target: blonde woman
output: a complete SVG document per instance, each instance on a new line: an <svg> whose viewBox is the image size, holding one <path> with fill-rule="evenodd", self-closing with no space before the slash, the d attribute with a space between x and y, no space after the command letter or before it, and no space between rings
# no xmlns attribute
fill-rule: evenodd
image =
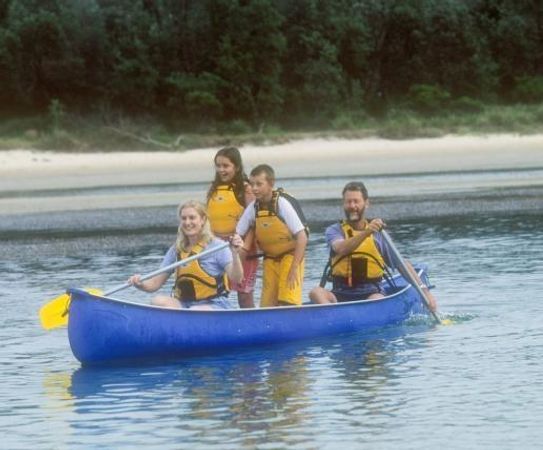
<svg viewBox="0 0 543 450"><path fill-rule="evenodd" d="M152 304L163 307L180 309L181 308L207 310L231 308L228 298L227 278L239 283L243 278L243 269L239 255L239 251L243 245L243 241L239 235L235 234L230 238L230 246L204 256L176 269L175 274L176 278L171 296L159 295L152 299ZM204 205L195 201L190 201L181 205L178 210L180 224L176 243L167 252L160 267L166 266L209 249L222 245L223 241L216 238L212 234ZM159 274L155 277L145 281L140 281L140 275L136 274L129 278L129 282L139 289L148 292L154 292L161 288L174 271Z"/></svg>

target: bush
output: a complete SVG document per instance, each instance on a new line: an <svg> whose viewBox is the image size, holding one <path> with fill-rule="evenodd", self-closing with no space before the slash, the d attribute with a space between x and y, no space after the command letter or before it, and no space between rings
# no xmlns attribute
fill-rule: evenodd
<svg viewBox="0 0 543 450"><path fill-rule="evenodd" d="M535 77L521 77L516 79L516 84L512 92L512 98L516 101L530 103L538 103L543 101L543 76L537 76Z"/></svg>
<svg viewBox="0 0 543 450"><path fill-rule="evenodd" d="M201 121L203 119L220 120L223 114L223 107L222 103L219 99L218 92L221 82L219 78L211 74L204 73L199 76L184 74L173 74L166 79L164 86L164 94L167 98L166 107L170 116L185 119Z"/></svg>
<svg viewBox="0 0 543 450"><path fill-rule="evenodd" d="M450 98L450 94L444 89L438 86L422 84L411 85L407 97L409 106L418 112L425 114L435 113L445 108Z"/></svg>
<svg viewBox="0 0 543 450"><path fill-rule="evenodd" d="M224 134L235 134L233 135L249 134L253 131L249 124L248 124L243 120L237 119L224 124L221 127L221 132Z"/></svg>
<svg viewBox="0 0 543 450"><path fill-rule="evenodd" d="M483 103L478 100L466 96L462 96L451 101L450 104L450 109L456 112L479 113L483 111L484 107Z"/></svg>
<svg viewBox="0 0 543 450"><path fill-rule="evenodd" d="M539 124L543 123L543 105L540 105L535 109L534 114L534 121Z"/></svg>
<svg viewBox="0 0 543 450"><path fill-rule="evenodd" d="M368 116L362 111L358 112L354 112L343 112L339 114L331 121L330 125L333 130L353 130L357 129L361 127L368 122Z"/></svg>
<svg viewBox="0 0 543 450"><path fill-rule="evenodd" d="M437 137L444 134L441 130L428 125L424 119L406 111L396 110L392 110L389 114L387 121L377 128L377 135L382 138L395 140L394 139L402 140L400 139Z"/></svg>
<svg viewBox="0 0 543 450"><path fill-rule="evenodd" d="M35 145L36 149L47 150L63 151L74 150L85 150L86 144L80 141L72 135L65 131L60 130L53 133L42 136L39 140Z"/></svg>
<svg viewBox="0 0 543 450"><path fill-rule="evenodd" d="M62 122L65 116L65 109L63 104L56 98L53 98L50 102L48 109L49 120L52 133L57 133L61 128Z"/></svg>
<svg viewBox="0 0 543 450"><path fill-rule="evenodd" d="M47 129L47 119L43 116L32 116L28 117L16 117L8 119L0 119L0 137L19 137L26 134L28 131L31 134L37 133L38 134Z"/></svg>
<svg viewBox="0 0 543 450"><path fill-rule="evenodd" d="M201 120L210 119L217 120L222 116L223 110L222 105L215 95L209 92L196 91L186 94L185 100L186 107L191 119Z"/></svg>

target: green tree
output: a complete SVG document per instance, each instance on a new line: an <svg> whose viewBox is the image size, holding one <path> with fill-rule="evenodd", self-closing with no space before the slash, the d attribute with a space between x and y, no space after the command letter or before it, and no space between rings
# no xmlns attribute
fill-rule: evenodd
<svg viewBox="0 0 543 450"><path fill-rule="evenodd" d="M287 39L287 51L284 64L285 70L283 81L287 92L288 103L287 111L298 117L304 116L306 122L310 122L312 117L319 121L331 118L340 108L345 97L345 89L346 85L343 71L338 59L338 50L339 36L335 20L337 15L336 7L342 3L336 1L302 0L288 4L283 4L283 12L286 17L284 32Z"/></svg>
<svg viewBox="0 0 543 450"><path fill-rule="evenodd" d="M8 46L9 39L7 29L7 24L9 5L9 0L0 0L0 86L3 86L0 90L0 113L12 111L13 105L16 102L15 89L11 74L11 71L13 64L10 60L11 56Z"/></svg>
<svg viewBox="0 0 543 450"><path fill-rule="evenodd" d="M229 120L237 118L247 119L256 124L278 115L281 110L283 102L283 90L280 83L281 61L285 46L285 40L280 29L283 19L270 0L249 0L245 1L217 0L210 8L210 15L214 31L216 50L213 55L214 71L223 81L223 88L220 93L220 101L224 108L225 118Z"/></svg>
<svg viewBox="0 0 543 450"><path fill-rule="evenodd" d="M103 15L100 6L96 0L89 0L82 2L64 1L60 10L58 19L62 25L65 35L69 36L68 43L63 56L63 65L65 76L63 82L64 89L56 96L72 110L77 109L84 113L96 107L102 100L109 76L105 67L106 53L106 45L107 39Z"/></svg>
<svg viewBox="0 0 543 450"><path fill-rule="evenodd" d="M107 79L104 84L104 95L106 100L114 105L118 105L125 111L131 114L140 114L154 111L156 90L159 82L159 72L152 60L152 51L156 43L159 25L154 11L146 8L146 2L135 2L131 0L100 1L107 39L105 46L104 69L107 74Z"/></svg>
<svg viewBox="0 0 543 450"><path fill-rule="evenodd" d="M543 71L543 1L539 0L480 0L473 11L474 19L477 23L481 35L486 39L488 48L493 60L496 64L499 81L499 88L496 92L503 98L509 98L516 85L516 80L523 77L541 75Z"/></svg>
<svg viewBox="0 0 543 450"><path fill-rule="evenodd" d="M538 98L543 70L543 0L85 0L0 0L0 110L4 115L24 112L45 114L53 99L58 99L68 113L107 109L131 115L151 115L179 127L226 121L253 126L272 121L301 125L327 124L346 110L382 112L390 105L419 106L429 99L434 103L440 92L452 95L447 105L483 100L504 99L526 102Z"/></svg>
<svg viewBox="0 0 543 450"><path fill-rule="evenodd" d="M208 73L203 73L199 75L192 75L184 73L175 73L168 77L165 84L165 92L167 92L167 102L165 106L173 117L173 123L184 123L188 124L193 123L197 125L208 125L223 119L223 106L218 97L221 87L224 82L218 76Z"/></svg>
<svg viewBox="0 0 543 450"><path fill-rule="evenodd" d="M438 84L456 96L465 95L480 96L493 92L497 84L497 67L488 50L488 44L485 38L481 33L473 19L472 12L472 2L466 1L447 0L442 2L429 1L424 11L424 50L421 69L431 68L427 82Z"/></svg>
<svg viewBox="0 0 543 450"><path fill-rule="evenodd" d="M42 110L46 109L51 98L57 96L62 89L62 71L60 65L66 45L66 37L57 20L59 6L57 1L22 0L9 3L7 24L4 34L4 53L8 62L11 75L10 85L14 90L13 97L23 104Z"/></svg>

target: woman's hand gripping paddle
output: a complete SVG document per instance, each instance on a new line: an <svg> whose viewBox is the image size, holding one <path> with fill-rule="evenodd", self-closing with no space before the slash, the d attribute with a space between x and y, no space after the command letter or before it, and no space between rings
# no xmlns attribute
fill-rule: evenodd
<svg viewBox="0 0 543 450"><path fill-rule="evenodd" d="M41 324L45 329L51 329L67 325L69 317L69 306L71 298L69 294L66 293L59 296L42 306L39 312L39 316ZM197 254L176 262L167 266L161 268L155 271L141 276L141 282L151 278L159 274L169 271L180 266L185 265L204 256L217 252L227 247L230 243L226 242L215 247L203 251ZM109 290L104 293L97 289L86 289L90 294L107 296L132 286L130 283L125 283Z"/></svg>
<svg viewBox="0 0 543 450"><path fill-rule="evenodd" d="M442 322L437 315L436 312L431 309L430 302L426 295L422 289L419 285L418 280L414 276L400 253L393 242L387 231L383 229L381 233L384 239L391 251L398 265L398 270L402 275L415 289L421 298L424 304L434 319L438 324L442 324Z"/></svg>

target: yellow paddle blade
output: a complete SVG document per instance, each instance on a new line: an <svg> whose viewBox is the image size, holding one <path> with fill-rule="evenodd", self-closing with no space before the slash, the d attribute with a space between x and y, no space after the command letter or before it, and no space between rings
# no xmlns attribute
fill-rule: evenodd
<svg viewBox="0 0 543 450"><path fill-rule="evenodd" d="M69 294L64 293L44 305L40 308L39 316L42 327L48 330L51 329L66 326L68 322L68 318L69 304L71 299ZM85 289L89 293L96 295L101 295L102 291L93 288Z"/></svg>
<svg viewBox="0 0 543 450"><path fill-rule="evenodd" d="M51 329L67 325L68 321L68 310L70 299L70 295L66 293L59 296L42 306L39 312L39 317L43 328L47 329Z"/></svg>
<svg viewBox="0 0 543 450"><path fill-rule="evenodd" d="M455 323L450 319L442 319L441 322L442 325L452 325Z"/></svg>

